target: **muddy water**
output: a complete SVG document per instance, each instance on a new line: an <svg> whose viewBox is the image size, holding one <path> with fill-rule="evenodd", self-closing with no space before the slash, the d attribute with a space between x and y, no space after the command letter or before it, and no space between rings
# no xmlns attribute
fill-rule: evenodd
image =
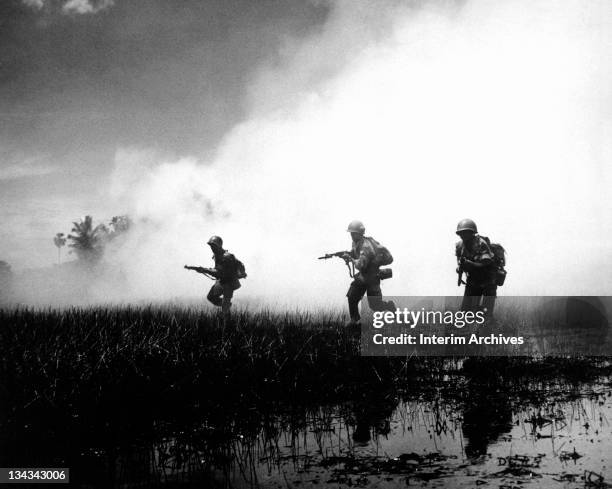
<svg viewBox="0 0 612 489"><path fill-rule="evenodd" d="M491 487L508 489L522 487L607 487L612 480L612 399L609 385L600 384L566 392L550 393L550 399L543 403L518 402L506 394L492 393L466 397L467 403L440 399L436 401L415 400L404 402L388 399L379 406L363 405L337 406L312 413L300 429L285 424L279 431L263 433L249 442L238 439L231 450L232 458L230 469L217 470L216 479L220 484L235 487L395 487L417 486L440 487Z"/></svg>

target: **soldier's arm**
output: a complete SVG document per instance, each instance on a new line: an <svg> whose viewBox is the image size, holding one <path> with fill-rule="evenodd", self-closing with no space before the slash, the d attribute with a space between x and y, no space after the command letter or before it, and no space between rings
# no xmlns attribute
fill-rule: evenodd
<svg viewBox="0 0 612 489"><path fill-rule="evenodd" d="M337 252L340 253L334 256L338 256L344 260L345 260L345 262L349 263L349 262L354 264L357 259L359 258L354 249L352 249L352 250L344 252Z"/></svg>
<svg viewBox="0 0 612 489"><path fill-rule="evenodd" d="M492 251L487 243L483 241L482 244L482 248L478 258L479 258L478 262L484 267L488 266L492 264L494 260L494 255Z"/></svg>
<svg viewBox="0 0 612 489"><path fill-rule="evenodd" d="M468 265L468 269L481 269L490 266L493 262L493 254L488 245L484 242L481 242L481 247L478 254L474 260L467 260L464 262Z"/></svg>
<svg viewBox="0 0 612 489"><path fill-rule="evenodd" d="M461 241L457 241L455 247L455 253L457 261L457 264L459 265L461 264L462 252L462 243Z"/></svg>
<svg viewBox="0 0 612 489"><path fill-rule="evenodd" d="M367 268L372 259L374 254L370 247L364 245L357 259L353 259L353 263L356 269L361 271Z"/></svg>
<svg viewBox="0 0 612 489"><path fill-rule="evenodd" d="M467 258L464 262L464 266L469 272L469 270L478 269L484 268L491 264L492 260L484 261L479 261L467 260Z"/></svg>

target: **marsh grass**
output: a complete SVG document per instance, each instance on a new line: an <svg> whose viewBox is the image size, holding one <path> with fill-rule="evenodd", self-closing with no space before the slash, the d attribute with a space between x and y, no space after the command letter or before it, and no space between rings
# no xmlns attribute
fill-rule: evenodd
<svg viewBox="0 0 612 489"><path fill-rule="evenodd" d="M399 380L418 380L421 372L427 372L427 377L443 376L458 365L451 359L360 358L359 335L343 326L343 316L329 312L306 312L238 311L229 321L210 310L174 305L127 306L52 309L35 309L23 308L0 310L0 347L2 390L12 409L19 411L36 408L57 409L77 417L84 411L119 402L131 405L152 405L162 408L185 396L198 404L219 402L226 406L236 403L269 401L277 399L332 400L370 383L396 385ZM510 310L502 316L503 323L524 326L525 315ZM524 360L514 364L532 369L536 367L534 361ZM545 363L539 362L538 368L546 370Z"/></svg>
<svg viewBox="0 0 612 489"><path fill-rule="evenodd" d="M608 360L574 359L496 358L475 359L447 358L366 358L359 356L359 335L343 326L344 318L332 312L311 313L307 312L237 311L229 322L211 311L195 307L167 304L53 309L20 308L0 310L0 393L4 399L0 411L0 430L5 443L0 462L47 466L75 465L90 479L111 482L120 479L143 480L144 474L115 474L115 462L127 445L146 447L129 454L147 459L131 465L166 467L169 458L181 460L180 454L170 452L177 437L207 453L203 462L191 459L189 473L200 473L204 462L207 468L215 467L230 459L249 468L244 457L252 457L252 453L234 453L237 445L229 441L256 439L262 429L271 430L267 439L278 439L278 416L290 421L291 431L315 429L324 437L331 418L325 406L346 406L346 410L370 417L369 405L384 412L393 410L399 399L456 399L457 404L468 402L459 375L475 377L485 390L503 379L521 379L527 376L534 382L562 378L565 384L610 373ZM536 396L538 389L525 389L525 396ZM156 472L162 484L165 469ZM520 381L512 389L520 389Z"/></svg>

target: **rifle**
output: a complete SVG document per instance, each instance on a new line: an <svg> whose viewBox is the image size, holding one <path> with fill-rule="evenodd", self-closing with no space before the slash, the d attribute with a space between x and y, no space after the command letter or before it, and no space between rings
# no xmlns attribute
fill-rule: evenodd
<svg viewBox="0 0 612 489"><path fill-rule="evenodd" d="M334 257L338 257L343 259L349 271L349 276L354 279L355 271L353 261L345 255L350 255L350 252L346 251L339 251L337 252L329 253L317 258L320 260L324 260L329 259Z"/></svg>
<svg viewBox="0 0 612 489"><path fill-rule="evenodd" d="M213 269L209 268L193 266L189 266L185 265L184 268L188 270L192 270L202 274L209 278L213 280L217 280L217 271Z"/></svg>
<svg viewBox="0 0 612 489"><path fill-rule="evenodd" d="M465 257L461 256L459 261L459 265L457 269L458 276L457 285L460 286L466 283L463 281L464 265L465 261Z"/></svg>

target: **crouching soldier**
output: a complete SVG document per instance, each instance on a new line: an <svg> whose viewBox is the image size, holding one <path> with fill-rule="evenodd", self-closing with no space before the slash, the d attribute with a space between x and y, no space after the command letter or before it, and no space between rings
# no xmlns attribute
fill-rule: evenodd
<svg viewBox="0 0 612 489"><path fill-rule="evenodd" d="M358 271L355 275L347 293L350 320L349 325L358 325L360 320L359 303L363 297L367 293L368 304L371 309L377 311L384 310L395 311L395 304L391 301L383 301L380 284L381 280L381 273L380 266L390 264L393 259L387 249L370 237L365 237L365 228L363 222L355 220L350 223L347 230L351 234L352 242L351 252L345 253L342 257ZM385 270L390 272L390 268Z"/></svg>
<svg viewBox="0 0 612 489"><path fill-rule="evenodd" d="M461 308L464 311L484 311L486 316L492 317L497 293L497 283L496 279L497 269L494 261L495 257L487 240L478 234L476 223L470 219L463 219L458 224L456 233L461 239L456 245L456 255L458 266L457 270L458 276L458 285L465 283L465 290ZM467 275L466 282L461 281L464 271Z"/></svg>
<svg viewBox="0 0 612 489"><path fill-rule="evenodd" d="M224 314L229 314L231 306L231 301L235 290L241 287L239 280L241 278L246 278L244 266L234 255L223 249L223 241L221 237L217 236L212 236L207 243L211 248L215 265L214 268L193 267L187 266L184 267L217 279L207 295L207 299L216 306L220 306Z"/></svg>

